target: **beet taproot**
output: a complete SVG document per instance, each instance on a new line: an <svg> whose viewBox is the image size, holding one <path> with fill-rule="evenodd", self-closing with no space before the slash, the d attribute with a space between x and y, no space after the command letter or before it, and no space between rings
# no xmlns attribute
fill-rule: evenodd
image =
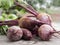
<svg viewBox="0 0 60 45"><path fill-rule="evenodd" d="M33 36L32 35L32 34L28 29L22 28L23 33L23 37L21 37L25 40L31 40Z"/></svg>
<svg viewBox="0 0 60 45"><path fill-rule="evenodd" d="M32 27L31 20L30 21L29 17L23 17L17 22L19 22L19 26L22 28L32 29L34 26L34 24Z"/></svg>
<svg viewBox="0 0 60 45"><path fill-rule="evenodd" d="M19 21L18 19L19 25L21 28L25 28L31 30L36 26L34 25L38 25L39 26L43 24L44 23L42 23L34 17L22 17Z"/></svg>
<svg viewBox="0 0 60 45"><path fill-rule="evenodd" d="M45 13L41 13L40 15L37 15L37 19L47 24L51 25L52 21L52 20L51 16Z"/></svg>
<svg viewBox="0 0 60 45"><path fill-rule="evenodd" d="M8 28L7 34L7 38L11 41L17 41L21 39L23 35L23 32L21 28L17 26L12 26Z"/></svg>
<svg viewBox="0 0 60 45"><path fill-rule="evenodd" d="M42 40L46 41L50 40L50 39L52 36L52 34L60 32L60 31L54 31L54 30L50 25L44 24L43 25L39 27L38 32L38 34L41 39Z"/></svg>

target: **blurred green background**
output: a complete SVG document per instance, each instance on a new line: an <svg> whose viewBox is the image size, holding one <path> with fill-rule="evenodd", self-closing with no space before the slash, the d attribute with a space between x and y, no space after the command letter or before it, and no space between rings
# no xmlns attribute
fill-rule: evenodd
<svg viewBox="0 0 60 45"><path fill-rule="evenodd" d="M53 13L60 13L60 0L18 0L18 2L21 4L21 3L24 3L24 4L30 4L36 10L40 12L45 12L50 14L53 14ZM5 12L13 13L13 12L16 13L16 12L19 12L20 13L20 12L23 14L26 12L23 8L20 8L14 5L14 0L0 0L0 8L3 8L3 9ZM13 11L10 8L14 8ZM14 6L15 6L15 7ZM9 11L10 11L10 12ZM12 12L11 12L12 11ZM25 11L25 12L24 11Z"/></svg>
<svg viewBox="0 0 60 45"><path fill-rule="evenodd" d="M38 11L42 11L50 14L55 13L60 13L60 0L22 0L25 2L26 4L26 2L32 6Z"/></svg>

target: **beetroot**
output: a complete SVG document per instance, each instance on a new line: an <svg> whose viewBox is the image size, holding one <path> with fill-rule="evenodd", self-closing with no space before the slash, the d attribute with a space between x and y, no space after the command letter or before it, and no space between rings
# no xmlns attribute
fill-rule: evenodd
<svg viewBox="0 0 60 45"><path fill-rule="evenodd" d="M45 13L41 13L40 15L37 15L38 20L39 20L45 23L46 24L52 25L51 24L52 20L51 16Z"/></svg>
<svg viewBox="0 0 60 45"><path fill-rule="evenodd" d="M16 26L12 26L11 28L10 26L7 32L7 38L11 41L16 41L21 39L23 35L22 29L20 27Z"/></svg>
<svg viewBox="0 0 60 45"><path fill-rule="evenodd" d="M32 38L32 33L27 29L22 28L23 32L23 39L26 40L31 40Z"/></svg>
<svg viewBox="0 0 60 45"><path fill-rule="evenodd" d="M46 40L44 41L50 40L50 39L52 35L52 34L60 32L60 31L54 31L54 29L49 25L45 24L41 26L40 27L38 30L38 34L41 39L42 40Z"/></svg>
<svg viewBox="0 0 60 45"><path fill-rule="evenodd" d="M26 28L31 30L35 25L33 24L32 26L31 19L28 17L23 17L17 22L19 22L19 26L23 28Z"/></svg>
<svg viewBox="0 0 60 45"><path fill-rule="evenodd" d="M31 30L32 31L35 26L35 25L39 26L43 24L44 23L42 23L34 17L30 17L24 16L26 17L22 17L19 21L18 19L19 25L21 28L25 28Z"/></svg>

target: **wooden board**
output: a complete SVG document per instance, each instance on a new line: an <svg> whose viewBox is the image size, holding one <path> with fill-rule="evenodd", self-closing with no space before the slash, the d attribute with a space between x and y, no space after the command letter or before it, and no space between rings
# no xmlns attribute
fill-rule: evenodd
<svg viewBox="0 0 60 45"><path fill-rule="evenodd" d="M2 36L1 34L0 39L0 45L60 45L60 36L57 35L57 37L52 37L50 41L43 41L36 39L34 39L30 41L26 41L22 40L14 42L10 42L7 38L6 36Z"/></svg>

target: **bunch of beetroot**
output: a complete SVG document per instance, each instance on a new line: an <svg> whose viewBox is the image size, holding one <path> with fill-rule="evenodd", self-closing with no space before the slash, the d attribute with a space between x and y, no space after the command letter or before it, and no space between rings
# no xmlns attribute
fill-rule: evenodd
<svg viewBox="0 0 60 45"><path fill-rule="evenodd" d="M22 39L26 40L30 40L34 37L32 36L35 35L41 39L42 40L46 41L50 40L50 39L54 33L59 33L60 31L57 31L52 27L51 22L51 17L48 15L43 13L43 14L38 15L37 18L33 15L32 16L28 14L28 15L23 17L20 19L18 19L18 22L19 26L12 26L8 29L7 33L7 37L12 41L16 41Z"/></svg>
<svg viewBox="0 0 60 45"><path fill-rule="evenodd" d="M52 22L50 15L49 15L45 13L38 13L29 5L26 7L22 5L21 5L17 2L15 2L15 5L21 7L22 7L32 14L34 15L29 15L29 14L25 16L24 16L20 19L15 20L14 23L12 22L9 23L13 25L14 24L18 24L18 26L12 26L8 29L7 33L7 37L12 41L16 41L21 39L30 40L34 37L32 36L35 35L41 39L42 40L46 41L50 40L52 36L54 33L58 33L58 35L60 31L56 31L51 24ZM8 25L8 24L7 23L7 25Z"/></svg>

